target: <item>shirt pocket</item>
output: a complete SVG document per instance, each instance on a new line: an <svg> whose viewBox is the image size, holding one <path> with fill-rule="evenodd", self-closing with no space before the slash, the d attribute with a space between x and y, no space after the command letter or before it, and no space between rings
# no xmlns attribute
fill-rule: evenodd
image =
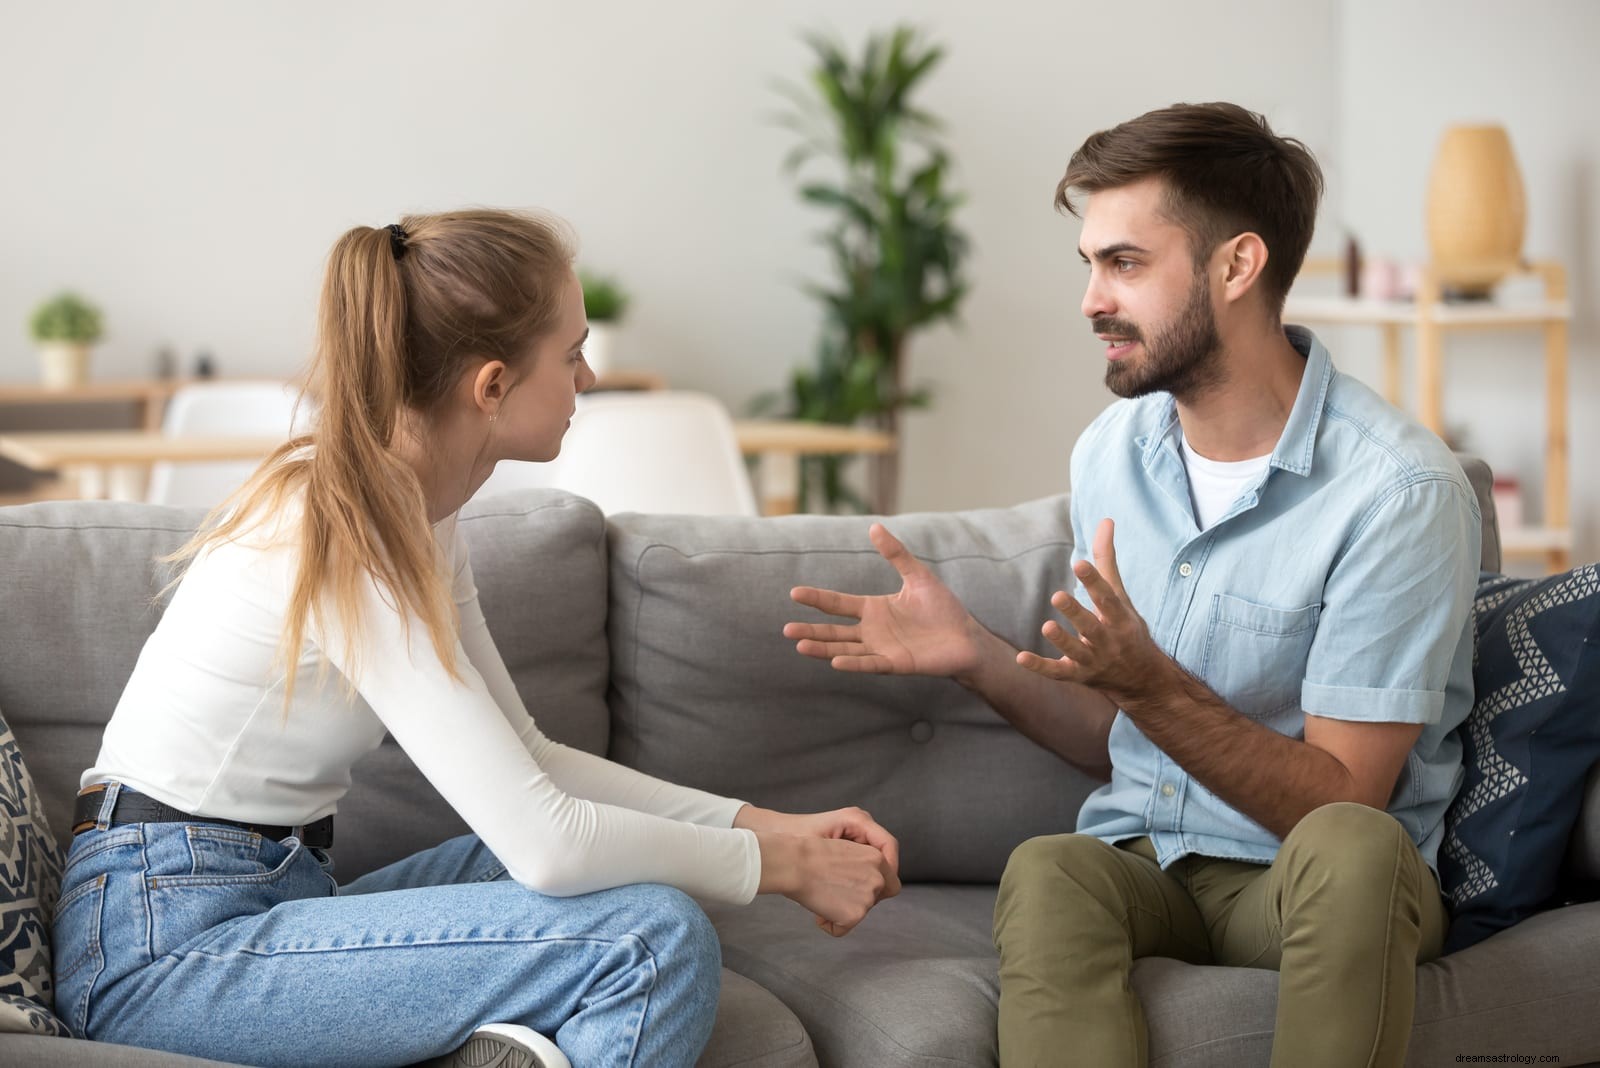
<svg viewBox="0 0 1600 1068"><path fill-rule="evenodd" d="M1320 603L1289 609L1260 604L1230 595L1218 594L1213 596L1201 674L1204 681L1235 710L1256 720L1266 719L1289 707L1299 708L1305 671L1321 608Z"/></svg>

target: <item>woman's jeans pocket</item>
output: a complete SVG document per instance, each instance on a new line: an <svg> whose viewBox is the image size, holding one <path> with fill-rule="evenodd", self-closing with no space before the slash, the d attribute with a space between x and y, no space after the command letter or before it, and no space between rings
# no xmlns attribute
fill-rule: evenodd
<svg viewBox="0 0 1600 1068"><path fill-rule="evenodd" d="M72 888L57 904L53 928L55 999L56 1012L76 1036L87 1036L87 1019L90 995L105 966L104 950L101 941L101 926L107 876L99 873Z"/></svg>
<svg viewBox="0 0 1600 1068"><path fill-rule="evenodd" d="M182 833L164 833L147 848L149 864L145 879L150 911L150 949L153 959L181 949L201 936L236 917L259 915L286 901L309 897L333 896L336 887L313 853L292 837L278 842L243 830L212 825L194 824L173 827Z"/></svg>

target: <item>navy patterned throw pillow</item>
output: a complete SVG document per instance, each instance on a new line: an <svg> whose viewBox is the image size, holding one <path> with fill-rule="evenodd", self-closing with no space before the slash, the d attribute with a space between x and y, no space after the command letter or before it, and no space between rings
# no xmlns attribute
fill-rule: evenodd
<svg viewBox="0 0 1600 1068"><path fill-rule="evenodd" d="M0 1031L21 1032L60 1037L70 1033L53 1014L53 986L49 938L53 908L58 897L63 863L62 850L48 827L31 778L11 730L0 717Z"/></svg>
<svg viewBox="0 0 1600 1068"><path fill-rule="evenodd" d="M1482 574L1475 600L1474 706L1461 730L1466 778L1446 817L1446 835L1439 861L1443 889L1453 913L1444 951L1462 950L1550 905L1558 887L1568 842L1582 806L1586 774L1600 759L1600 565L1590 565L1538 581Z"/></svg>

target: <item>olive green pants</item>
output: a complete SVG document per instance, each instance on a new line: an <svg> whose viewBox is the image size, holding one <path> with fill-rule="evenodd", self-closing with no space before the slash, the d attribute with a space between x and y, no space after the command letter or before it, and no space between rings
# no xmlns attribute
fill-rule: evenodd
<svg viewBox="0 0 1600 1068"><path fill-rule="evenodd" d="M1344 802L1314 810L1290 833L1270 866L1188 855L1163 872L1147 837L1112 845L1076 833L1030 839L1013 852L1001 882L995 913L995 941L1000 957L999 1049L1002 1068L1051 1065L1144 1066L1148 1060L1145 1017L1129 980L1134 959L1159 955L1193 963L1277 969L1280 973L1272 1063L1275 1068L1398 1066L1404 1061L1414 1010L1416 965L1439 956L1448 918L1435 878L1400 824L1382 811Z"/></svg>

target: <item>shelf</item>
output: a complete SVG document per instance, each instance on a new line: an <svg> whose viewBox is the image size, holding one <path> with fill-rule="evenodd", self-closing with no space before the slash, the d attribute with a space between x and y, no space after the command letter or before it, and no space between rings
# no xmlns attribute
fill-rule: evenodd
<svg viewBox="0 0 1600 1068"><path fill-rule="evenodd" d="M1503 528L1500 532L1502 556L1515 556L1547 555L1552 552L1570 552L1573 544L1572 530L1565 528L1530 527Z"/></svg>
<svg viewBox="0 0 1600 1068"><path fill-rule="evenodd" d="M1542 557L1549 571L1569 568L1574 543L1569 522L1568 417L1568 332L1573 313L1564 266L1554 261L1522 262L1513 275L1536 277L1541 284L1538 295L1520 286L1505 294L1503 302L1445 303L1439 274L1430 267L1423 267L1415 302L1367 300L1344 297L1290 297L1283 313L1286 322L1348 324L1380 327L1383 349L1383 396L1396 407L1404 407L1402 384L1402 336L1408 327L1414 332L1417 352L1416 415L1423 426L1443 437L1444 355L1446 335L1471 330L1532 329L1542 335L1544 354L1544 526L1509 529L1500 532L1504 556Z"/></svg>
<svg viewBox="0 0 1600 1068"><path fill-rule="evenodd" d="M1286 304L1283 318L1290 322L1317 322L1371 325L1408 325L1419 320L1419 306L1413 302L1358 299L1338 297L1291 297ZM1486 327L1516 327L1568 321L1573 317L1571 302L1564 299L1501 305L1491 303L1471 304L1432 304L1424 317L1428 321L1443 326Z"/></svg>

